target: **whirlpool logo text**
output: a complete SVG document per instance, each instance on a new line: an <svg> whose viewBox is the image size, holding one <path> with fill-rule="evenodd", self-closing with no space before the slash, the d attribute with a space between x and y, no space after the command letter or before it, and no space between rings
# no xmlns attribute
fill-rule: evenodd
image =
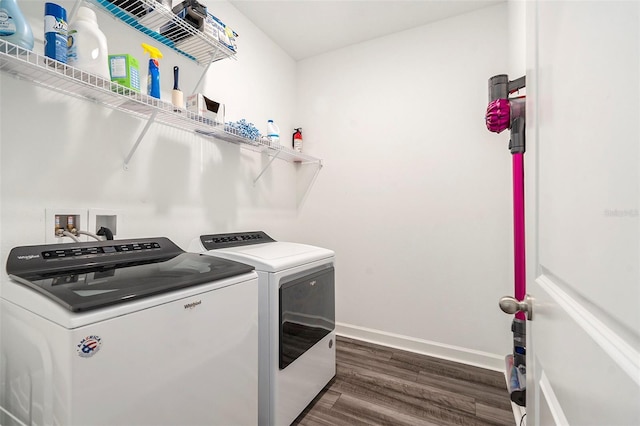
<svg viewBox="0 0 640 426"><path fill-rule="evenodd" d="M200 300L190 303L184 305L184 309L192 309L196 307L202 303L201 300Z"/></svg>
<svg viewBox="0 0 640 426"><path fill-rule="evenodd" d="M17 256L17 259L22 260L31 260L35 258L40 258L40 255L38 254L32 254L28 255L23 255Z"/></svg>

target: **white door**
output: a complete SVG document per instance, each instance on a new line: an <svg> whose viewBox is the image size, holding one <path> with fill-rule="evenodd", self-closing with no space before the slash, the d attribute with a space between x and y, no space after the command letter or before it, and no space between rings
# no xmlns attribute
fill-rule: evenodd
<svg viewBox="0 0 640 426"><path fill-rule="evenodd" d="M527 424L532 425L640 425L640 175L640 1L538 1L527 4L527 152L526 157L528 292L533 298L534 319L528 322L527 387Z"/></svg>

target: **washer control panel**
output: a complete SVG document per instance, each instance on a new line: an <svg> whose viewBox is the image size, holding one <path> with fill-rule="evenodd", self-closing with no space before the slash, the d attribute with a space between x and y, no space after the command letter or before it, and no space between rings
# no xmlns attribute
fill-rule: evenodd
<svg viewBox="0 0 640 426"><path fill-rule="evenodd" d="M163 237L131 240L117 240L43 245L15 247L10 253L6 264L7 273L13 275L44 271L51 272L59 270L88 267L98 264L111 264L144 261L155 258L164 258L174 256L184 252L171 241Z"/></svg>
<svg viewBox="0 0 640 426"><path fill-rule="evenodd" d="M102 246L82 247L77 247L73 248L43 251L41 256L45 259L50 259L74 257L86 255L93 255L134 252L144 250L160 249L160 244L157 242L133 242L135 243Z"/></svg>

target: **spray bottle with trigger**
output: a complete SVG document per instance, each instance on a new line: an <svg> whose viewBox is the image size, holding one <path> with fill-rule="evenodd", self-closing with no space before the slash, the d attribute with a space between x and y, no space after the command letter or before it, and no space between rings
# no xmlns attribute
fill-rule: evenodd
<svg viewBox="0 0 640 426"><path fill-rule="evenodd" d="M292 146L294 150L298 152L302 152L302 144L303 140L302 135L302 131L301 133L302 128L295 128L295 132L293 133L292 140Z"/></svg>
<svg viewBox="0 0 640 426"><path fill-rule="evenodd" d="M160 78L159 63L158 59L162 58L163 56L159 49L156 48L145 43L142 43L143 50L150 55L148 70L147 91L147 95L160 99Z"/></svg>

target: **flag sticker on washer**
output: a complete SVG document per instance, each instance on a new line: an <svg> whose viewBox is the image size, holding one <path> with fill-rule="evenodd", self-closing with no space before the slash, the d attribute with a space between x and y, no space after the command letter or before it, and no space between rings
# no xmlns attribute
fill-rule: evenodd
<svg viewBox="0 0 640 426"><path fill-rule="evenodd" d="M99 350L101 346L101 338L95 335L91 335L82 339L77 346L77 352L80 357L86 358L91 357L96 354Z"/></svg>

